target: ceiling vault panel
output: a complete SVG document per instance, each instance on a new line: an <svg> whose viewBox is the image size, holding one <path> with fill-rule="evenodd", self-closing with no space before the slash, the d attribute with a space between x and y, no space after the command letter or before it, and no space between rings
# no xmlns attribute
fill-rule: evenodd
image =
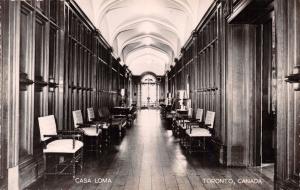
<svg viewBox="0 0 300 190"><path fill-rule="evenodd" d="M170 67L173 63L174 58L180 54L180 50L188 38L195 27L214 0L75 0L82 9L114 49L114 53L118 55L121 59L123 64L127 64L134 75L139 75L146 72L152 72L158 75L163 75Z"/></svg>

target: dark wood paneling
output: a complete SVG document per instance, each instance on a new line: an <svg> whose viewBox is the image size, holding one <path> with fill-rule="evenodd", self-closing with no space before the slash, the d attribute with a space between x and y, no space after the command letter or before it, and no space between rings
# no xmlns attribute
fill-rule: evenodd
<svg viewBox="0 0 300 190"><path fill-rule="evenodd" d="M253 76L255 61L254 57L255 53L255 30L255 26L231 25L228 26L227 53L228 58L226 67L226 111L227 155L227 165L238 166L244 166L251 165L250 156L250 132L253 127L252 115L253 109Z"/></svg>
<svg viewBox="0 0 300 190"><path fill-rule="evenodd" d="M298 73L297 68L299 65L299 50L300 52L299 29L300 24L299 19L300 2L296 0L287 1L281 0L277 0L275 4L276 35L277 47L277 51L276 58L278 66L277 81L278 90L277 97L277 148L276 161L277 165L276 170L276 176L275 176L277 183L276 190L284 187L292 189L299 188L299 173L300 169L299 156L300 149L299 142L299 110L298 106L299 98L299 91L294 91L294 86L300 83L290 83L285 80L287 76Z"/></svg>
<svg viewBox="0 0 300 190"><path fill-rule="evenodd" d="M1 137L0 144L0 184L4 178L4 174L5 168L3 156L4 158L6 154L4 152L4 143L3 124L3 105L2 100L3 102L2 95L3 94L2 92L3 90L2 83L0 83L0 139ZM2 24L3 14L2 8L3 10L3 2L0 2L0 76L1 76L0 80L2 81L4 80L3 77L3 64L2 55L3 57L2 50L2 39L3 37L2 32L2 28L3 22ZM0 187L1 189L1 185Z"/></svg>
<svg viewBox="0 0 300 190"><path fill-rule="evenodd" d="M7 170L2 168L19 168L20 189L26 186L42 174L43 170L42 157L42 146L40 142L37 117L50 114L55 115L59 129L72 129L72 110L81 109L86 118L86 107L93 107L97 109L104 106L111 107L118 103L118 97L117 90L129 84L130 71L126 68L121 67L120 60L113 57L111 48L101 35L95 28L74 1L58 1L54 0L44 1L1 1L0 20L2 12L2 3L6 4L7 12L5 22L6 47L10 49L4 53L5 62L1 60L0 71L6 88L11 90L3 93L1 84L0 89L1 99L0 116L0 180L7 175ZM11 139L9 153L3 156L2 151L6 151L6 139ZM5 128L2 127L2 108L5 108ZM6 73L2 76L2 63L10 63L5 66ZM10 102L10 105L1 103L3 96L7 97L4 102ZM0 41L2 46L2 32L0 32ZM18 177L18 173L14 172L13 177Z"/></svg>
<svg viewBox="0 0 300 190"><path fill-rule="evenodd" d="M273 6L268 4L274 1L272 0L230 0L227 2L230 7L229 9L231 14L230 15L228 19L229 23L248 24L253 24L259 22L259 19L265 15L265 12L271 11L273 8Z"/></svg>
<svg viewBox="0 0 300 190"><path fill-rule="evenodd" d="M66 74L65 83L68 87L69 92L65 94L65 100L68 107L68 112L65 117L67 120L65 127L72 128L72 121L71 112L75 109L82 109L85 117L87 116L85 111L87 107L94 107L96 111L100 107L111 107L118 104L119 97L118 92L120 89L125 87L125 83L128 83L129 77L125 78L126 72L128 75L129 69L121 67L120 60L113 57L111 48L103 38L99 32L87 21L87 19L73 1L69 3L66 3L66 24L65 28L69 29L65 33L67 43L65 43L65 49L69 50L65 57L65 66Z"/></svg>
<svg viewBox="0 0 300 190"><path fill-rule="evenodd" d="M212 5L195 30L185 46L181 51L181 55L179 59L175 59L175 64L168 74L168 91L173 93L173 98L177 90L187 89L186 88L187 77L190 77L190 93L192 101L192 106L195 111L199 108L203 108L205 112L209 110L216 112L216 116L214 130L214 138L218 145L225 143L224 124L222 121L222 107L221 101L223 89L221 85L224 78L222 67L223 56L221 50L222 41L226 38L224 38L225 33L223 33L224 24L222 24L224 19L222 14L222 4L217 2ZM224 147L223 145L215 147ZM223 157L219 160L225 160Z"/></svg>

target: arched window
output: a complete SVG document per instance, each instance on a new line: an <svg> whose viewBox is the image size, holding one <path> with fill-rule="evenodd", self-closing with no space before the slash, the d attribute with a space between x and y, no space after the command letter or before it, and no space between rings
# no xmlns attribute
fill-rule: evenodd
<svg viewBox="0 0 300 190"><path fill-rule="evenodd" d="M142 85L144 83L145 84L152 83L156 83L156 77L154 75L150 74L147 74L143 76L141 80Z"/></svg>

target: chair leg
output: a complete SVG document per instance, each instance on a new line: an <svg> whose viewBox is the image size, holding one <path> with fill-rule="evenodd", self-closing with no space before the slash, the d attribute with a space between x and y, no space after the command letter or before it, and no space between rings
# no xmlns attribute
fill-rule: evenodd
<svg viewBox="0 0 300 190"><path fill-rule="evenodd" d="M98 138L98 142L99 150L100 154L102 151L102 143L101 145L102 138L102 134L100 134Z"/></svg>
<svg viewBox="0 0 300 190"><path fill-rule="evenodd" d="M73 154L72 163L72 170L73 180L75 178L76 166L76 162L75 153Z"/></svg>
<svg viewBox="0 0 300 190"><path fill-rule="evenodd" d="M43 154L44 164L44 169L45 167L44 172L44 181L45 181L47 177L46 172L47 174L47 158L45 153Z"/></svg>
<svg viewBox="0 0 300 190"><path fill-rule="evenodd" d="M80 155L81 153L80 164L80 172L82 175L83 165L83 160L84 156L83 149L82 147L81 151Z"/></svg>
<svg viewBox="0 0 300 190"><path fill-rule="evenodd" d="M55 178L57 181L57 176L58 166L60 162L60 156L59 158L56 154L54 157L56 165L55 166Z"/></svg>
<svg viewBox="0 0 300 190"><path fill-rule="evenodd" d="M184 134L183 142L184 148L187 148L188 144L187 139L188 138L186 134Z"/></svg>
<svg viewBox="0 0 300 190"><path fill-rule="evenodd" d="M179 135L180 140L179 138L179 143L182 147L182 135L180 130L180 137Z"/></svg>
<svg viewBox="0 0 300 190"><path fill-rule="evenodd" d="M99 150L99 136L100 135L96 136L96 141L95 145L96 143L95 147L96 155L98 156L100 148Z"/></svg>
<svg viewBox="0 0 300 190"><path fill-rule="evenodd" d="M189 151L189 154L193 153L192 152L192 139L193 138L189 137L189 149L188 147Z"/></svg>

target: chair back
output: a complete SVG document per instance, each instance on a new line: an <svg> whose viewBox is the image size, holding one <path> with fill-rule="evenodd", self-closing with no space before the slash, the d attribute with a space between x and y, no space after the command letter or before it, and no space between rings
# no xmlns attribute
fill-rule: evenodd
<svg viewBox="0 0 300 190"><path fill-rule="evenodd" d="M205 120L205 124L210 125L207 127L212 128L213 128L215 116L215 112L209 111L207 111Z"/></svg>
<svg viewBox="0 0 300 190"><path fill-rule="evenodd" d="M203 116L203 109L199 108L198 107L196 114L196 119L200 121L201 123Z"/></svg>
<svg viewBox="0 0 300 190"><path fill-rule="evenodd" d="M74 110L76 111L72 111L74 126L74 128L76 128L80 125L77 124L83 124L83 117L81 111L82 110Z"/></svg>
<svg viewBox="0 0 300 190"><path fill-rule="evenodd" d="M99 118L105 118L105 115L102 108L99 108L98 110L98 114Z"/></svg>
<svg viewBox="0 0 300 190"><path fill-rule="evenodd" d="M56 124L55 120L54 115L50 115L48 116L38 117L39 128L40 130L40 135L41 141L44 141L49 139L52 137L44 137L44 135L57 135L57 131Z"/></svg>
<svg viewBox="0 0 300 190"><path fill-rule="evenodd" d="M105 117L109 117L110 116L110 112L108 108L109 107L105 107L104 106L103 111Z"/></svg>
<svg viewBox="0 0 300 190"><path fill-rule="evenodd" d="M192 118L193 116L193 110L194 109L190 108L188 110L188 118Z"/></svg>
<svg viewBox="0 0 300 190"><path fill-rule="evenodd" d="M87 114L89 123L90 122L94 120L95 120L95 113L93 107L89 107L91 108L87 108Z"/></svg>

